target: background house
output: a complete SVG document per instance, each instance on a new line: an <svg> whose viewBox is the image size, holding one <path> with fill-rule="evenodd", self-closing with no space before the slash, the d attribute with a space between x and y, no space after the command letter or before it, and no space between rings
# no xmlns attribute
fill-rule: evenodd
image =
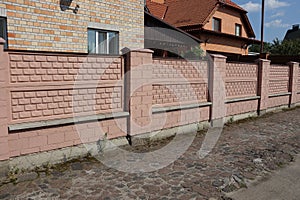
<svg viewBox="0 0 300 200"><path fill-rule="evenodd" d="M300 31L299 27L300 25L298 24L295 25L294 26L293 24L292 29L289 29L286 34L284 38L284 40L291 40L300 39Z"/></svg>
<svg viewBox="0 0 300 200"><path fill-rule="evenodd" d="M144 2L140 0L127 1L113 0L102 1L92 0L30 0L22 1L10 0L0 1L0 36L5 38L8 43L8 48L14 50L31 50L69 52L84 53L111 54L119 54L119 50L125 47L133 49L138 48L143 48L144 42Z"/></svg>
<svg viewBox="0 0 300 200"><path fill-rule="evenodd" d="M228 56L235 55L244 55L248 54L248 45L259 42L255 40L254 41L255 35L247 16L247 12L236 4L229 0L209 0L211 1L203 0L147 0L147 6L152 14L160 18L170 24L185 31L205 42L201 44L202 49L206 50L211 53L221 53Z"/></svg>

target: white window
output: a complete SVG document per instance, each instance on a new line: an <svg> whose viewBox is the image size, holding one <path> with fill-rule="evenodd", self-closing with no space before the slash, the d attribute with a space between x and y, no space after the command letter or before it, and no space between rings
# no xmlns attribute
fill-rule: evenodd
<svg viewBox="0 0 300 200"><path fill-rule="evenodd" d="M88 29L88 53L101 54L106 54L115 55L119 54L119 33L114 31L99 30L93 29Z"/></svg>
<svg viewBox="0 0 300 200"><path fill-rule="evenodd" d="M235 35L237 36L241 36L241 34L242 26L240 24L236 24L235 27Z"/></svg>
<svg viewBox="0 0 300 200"><path fill-rule="evenodd" d="M6 40L5 46L3 47L7 48L8 47L7 32L7 25L6 18L4 17L0 17L0 37L4 39L5 40Z"/></svg>

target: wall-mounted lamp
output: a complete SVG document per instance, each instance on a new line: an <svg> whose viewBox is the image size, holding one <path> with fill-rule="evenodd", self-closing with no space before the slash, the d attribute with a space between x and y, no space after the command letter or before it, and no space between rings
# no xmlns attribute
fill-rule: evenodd
<svg viewBox="0 0 300 200"><path fill-rule="evenodd" d="M243 49L247 49L248 48L248 44L244 44L240 47Z"/></svg>
<svg viewBox="0 0 300 200"><path fill-rule="evenodd" d="M73 8L70 7L70 4L71 6L73 0L60 0L60 7L62 11L71 10L72 10L74 14L77 14L79 9L80 8L78 4Z"/></svg>

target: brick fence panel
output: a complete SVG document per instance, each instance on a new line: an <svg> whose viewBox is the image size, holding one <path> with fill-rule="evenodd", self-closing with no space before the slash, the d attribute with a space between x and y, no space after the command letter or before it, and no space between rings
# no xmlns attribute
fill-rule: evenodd
<svg viewBox="0 0 300 200"><path fill-rule="evenodd" d="M89 114L91 111L97 114L118 111L122 111L123 107L123 89L122 85L116 86L117 81L120 81L123 75L122 62L124 61L120 57L82 56L58 54L26 53L19 53L9 52L10 64L10 84L12 89L10 93L11 99L11 120L15 123L71 117L73 113L80 114ZM76 87L74 85L76 80Z"/></svg>
<svg viewBox="0 0 300 200"><path fill-rule="evenodd" d="M258 69L258 65L251 64L237 63L226 63L226 82L225 86L226 90L226 97L228 98L243 97L247 97L256 96L257 92L257 83Z"/></svg>

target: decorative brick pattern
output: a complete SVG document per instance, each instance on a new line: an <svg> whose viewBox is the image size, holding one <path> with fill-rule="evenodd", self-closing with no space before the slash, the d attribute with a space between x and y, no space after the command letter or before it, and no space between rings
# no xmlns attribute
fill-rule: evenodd
<svg viewBox="0 0 300 200"><path fill-rule="evenodd" d="M241 78L257 78L258 72L258 65L251 64L237 63L226 63L226 78L236 78L234 79Z"/></svg>
<svg viewBox="0 0 300 200"><path fill-rule="evenodd" d="M247 97L256 96L257 94L257 81L240 81L238 82L226 82L226 96L227 98L240 97Z"/></svg>
<svg viewBox="0 0 300 200"><path fill-rule="evenodd" d="M123 61L121 57L85 56L82 55L41 53L22 53L10 52L9 57L10 63L9 67L10 73L10 83L14 88L11 92L11 119L15 122L36 121L48 119L57 119L71 117L72 113L81 114L88 114L89 112L98 113L103 113L122 110L123 90L122 86L115 86L115 82L122 79L124 71L122 67ZM93 82L92 86L83 86Z"/></svg>
<svg viewBox="0 0 300 200"><path fill-rule="evenodd" d="M278 79L285 78L289 77L289 67L288 65L284 66L280 65L271 65L270 70L270 78L273 79Z"/></svg>
<svg viewBox="0 0 300 200"><path fill-rule="evenodd" d="M195 102L207 102L208 98L208 88L207 84L203 83L204 84L191 83L193 84L186 85L182 84L164 85L153 85L153 105L156 104L162 104L179 103L190 102L188 103Z"/></svg>
<svg viewBox="0 0 300 200"><path fill-rule="evenodd" d="M121 79L121 75L122 71L121 66L122 61L121 58L117 58L91 57L84 57L48 55L30 55L10 54L10 79L11 83L30 83L53 82L59 82L82 81L89 81L93 80L98 81L117 80Z"/></svg>
<svg viewBox="0 0 300 200"><path fill-rule="evenodd" d="M269 88L269 92L270 94L274 94L287 93L289 89L289 70L290 72L289 66L271 65L270 70L270 75Z"/></svg>
<svg viewBox="0 0 300 200"><path fill-rule="evenodd" d="M156 79L164 79L183 78L187 80L194 79L196 79L202 82L207 82L208 72L207 70L208 66L208 62L204 61L200 62L196 62L183 60L176 59L178 60L153 59L153 78Z"/></svg>
<svg viewBox="0 0 300 200"><path fill-rule="evenodd" d="M61 11L59 0L6 0L2 2L5 6L7 15L9 48L13 49L50 51L71 52L87 53L87 36L88 38L87 29L92 28L120 31L120 49L127 47L131 49L143 48L144 44L144 2L140 0L129 1L119 0L97 1L99 0L81 0L73 1L70 7L74 8L77 3L80 7L76 15L71 10Z"/></svg>
<svg viewBox="0 0 300 200"><path fill-rule="evenodd" d="M269 84L269 88L270 94L275 94L286 93L288 92L289 84L289 80L270 80Z"/></svg>
<svg viewBox="0 0 300 200"><path fill-rule="evenodd" d="M226 90L226 97L228 98L241 97L248 97L255 96L257 95L257 91L258 69L258 65L241 63L226 63L226 82L225 86Z"/></svg>
<svg viewBox="0 0 300 200"><path fill-rule="evenodd" d="M197 61L189 61L177 59L153 59L153 78L156 82L154 81L152 95L153 93L153 104L164 105L172 105L180 103L185 104L195 102L207 102L208 98L208 61L195 62Z"/></svg>
<svg viewBox="0 0 300 200"><path fill-rule="evenodd" d="M28 119L32 120L36 118L47 117L64 117L64 115L70 115L73 113L83 113L89 112L102 113L112 111L117 109L121 109L122 93L121 87L112 88L82 89L49 90L47 91L27 91L13 92L11 93L12 103L12 119L15 120L24 119Z"/></svg>

